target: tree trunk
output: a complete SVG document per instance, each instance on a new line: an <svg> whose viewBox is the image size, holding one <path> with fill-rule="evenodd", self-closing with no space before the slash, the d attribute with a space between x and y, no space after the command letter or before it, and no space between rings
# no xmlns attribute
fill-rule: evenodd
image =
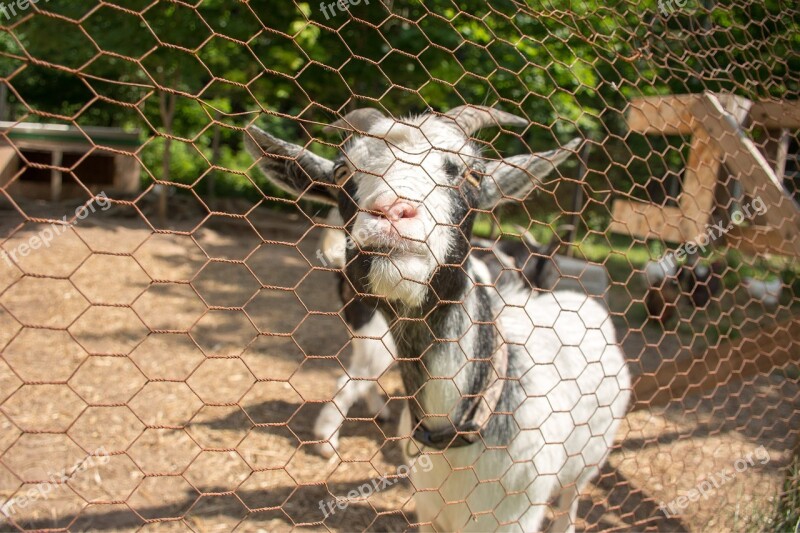
<svg viewBox="0 0 800 533"><path fill-rule="evenodd" d="M171 150L173 127L173 122L176 104L176 95L172 93L161 92L159 98L159 105L165 138L164 147L164 151L162 157L162 170L160 181L167 183L170 179ZM162 227L166 225L168 208L168 186L162 183L159 193L157 214L158 213L159 222Z"/></svg>
<svg viewBox="0 0 800 533"><path fill-rule="evenodd" d="M10 111L8 103L8 85L4 82L0 82L0 121L7 121L9 118L9 111Z"/></svg>
<svg viewBox="0 0 800 533"><path fill-rule="evenodd" d="M214 129L211 148L212 148L211 161L212 166L216 166L219 164L220 154L221 128L218 122L221 116L221 112L217 111L214 116L215 123L213 127ZM216 187L215 189L216 170L212 169L208 176L206 177L208 190L209 207L213 210L217 211Z"/></svg>

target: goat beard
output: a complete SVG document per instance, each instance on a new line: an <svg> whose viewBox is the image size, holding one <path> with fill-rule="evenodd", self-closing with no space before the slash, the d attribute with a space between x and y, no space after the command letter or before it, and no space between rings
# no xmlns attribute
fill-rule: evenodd
<svg viewBox="0 0 800 533"><path fill-rule="evenodd" d="M367 250L358 254L348 270L348 276L356 284L357 289L371 295L399 302L409 307L417 307L422 305L430 288L430 281L435 268L435 263L431 254L410 253L394 249L389 252L378 250Z"/></svg>

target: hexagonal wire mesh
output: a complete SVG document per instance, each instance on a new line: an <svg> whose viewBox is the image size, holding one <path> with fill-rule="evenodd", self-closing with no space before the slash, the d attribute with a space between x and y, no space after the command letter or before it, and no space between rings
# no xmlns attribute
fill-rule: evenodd
<svg viewBox="0 0 800 533"><path fill-rule="evenodd" d="M473 529L567 527L572 506L578 530L785 530L797 523L797 433L800 412L797 207L800 68L797 4L790 2L671 0L632 2L369 2L302 3L151 0L0 3L3 231L0 300L0 529L284 530L300 526L333 530ZM523 155L569 146L559 170ZM478 104L511 113L488 115Z"/></svg>

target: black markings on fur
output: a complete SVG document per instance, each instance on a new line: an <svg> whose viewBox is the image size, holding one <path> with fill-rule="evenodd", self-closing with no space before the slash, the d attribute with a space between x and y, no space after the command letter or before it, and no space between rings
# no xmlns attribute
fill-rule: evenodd
<svg viewBox="0 0 800 533"><path fill-rule="evenodd" d="M352 285L357 291L363 294L370 294L370 288L368 285L368 276L375 256L367 253L356 253L359 251L357 250L348 250L347 255L348 263L345 270L345 274ZM351 254L357 254L352 257Z"/></svg>
<svg viewBox="0 0 800 533"><path fill-rule="evenodd" d="M527 244L517 239L511 240L501 240L495 245L500 251L513 258L516 266L521 269L524 277L530 284L534 288L542 288L544 283L544 276L546 268L552 261L546 250L530 250Z"/></svg>
<svg viewBox="0 0 800 533"><path fill-rule="evenodd" d="M340 193L338 199L338 208L346 227L348 235L352 235L352 231L356 216L358 212L358 206L355 200L357 190L356 179L352 177L343 185L343 189Z"/></svg>
<svg viewBox="0 0 800 533"><path fill-rule="evenodd" d="M447 175L454 182L459 179L463 172L462 167L455 161L451 158L447 157L449 158L445 158L444 163L443 169Z"/></svg>
<svg viewBox="0 0 800 533"><path fill-rule="evenodd" d="M339 287L341 299L345 305L344 312L344 317L346 322L354 331L362 328L372 320L377 310L377 302L373 299L364 298L357 295L344 275L339 275Z"/></svg>
<svg viewBox="0 0 800 533"><path fill-rule="evenodd" d="M457 194L456 201L453 205L460 206L463 204L472 209L477 208L478 201L480 197L479 182L479 178L485 171L485 166L479 163L477 163L471 168L459 164L455 159L447 157L444 161L443 169L445 173L450 179L450 183ZM462 220L463 216L455 216L455 223L459 224ZM471 173L472 179L465 179L467 173Z"/></svg>
<svg viewBox="0 0 800 533"><path fill-rule="evenodd" d="M472 327L477 329L473 346L473 354L466 354L472 360L467 364L472 368L470 390L475 392L483 390L488 386L491 375L491 359L497 345L496 334L492 309L492 303L486 287L476 287L475 294L477 300L470 313L471 320L475 322Z"/></svg>
<svg viewBox="0 0 800 533"><path fill-rule="evenodd" d="M512 414L516 411L526 398L526 394L519 380L521 376L519 365L520 358L529 358L525 347L516 345L509 345L508 366L504 388L496 406L494 414L481 432L484 442L490 446L505 446L512 442L520 430Z"/></svg>

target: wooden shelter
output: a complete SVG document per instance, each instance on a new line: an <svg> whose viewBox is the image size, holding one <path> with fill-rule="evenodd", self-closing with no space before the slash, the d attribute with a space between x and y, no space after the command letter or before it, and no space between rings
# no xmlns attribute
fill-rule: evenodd
<svg viewBox="0 0 800 533"><path fill-rule="evenodd" d="M735 226L726 236L730 245L751 253L774 253L800 258L800 208L782 184L786 163L789 139L787 130L800 130L800 104L796 101L771 101L753 102L739 96L708 93L637 98L629 105L628 124L631 131L647 135L674 135L691 136L690 152L677 208L630 200L618 200L614 203L611 230L644 238L656 238L673 242L690 242L705 231L714 211L720 173L724 168L740 182L746 194L752 198L760 196L768 207L762 219L746 226ZM745 128L761 128L768 136L762 152L747 135Z"/></svg>
<svg viewBox="0 0 800 533"><path fill-rule="evenodd" d="M0 122L0 186L6 187L9 193L23 197L56 201L66 198L82 196L84 191L79 182L96 194L102 191L128 194L137 192L140 186L139 175L140 166L134 154L140 145L139 132L127 132L119 128L88 127L54 124Z"/></svg>
<svg viewBox="0 0 800 533"><path fill-rule="evenodd" d="M706 224L711 223L723 169L739 182L745 194L751 198L761 197L767 208L754 224L734 226L726 235L728 245L748 253L773 253L800 259L800 208L783 185L789 146L789 130L800 131L800 103L796 101L771 101L753 102L743 97L708 93L637 98L630 103L628 122L631 131L647 135L674 135L691 136L690 152L677 207L624 199L614 202L612 231L673 242L690 242L706 231ZM746 379L757 373L767 373L790 364L800 364L800 317L795 313L789 318L771 326L741 332L741 337L710 347L701 354L689 354L660 365L657 373L639 376L634 385L634 408L650 408L668 403L689 393L703 393L734 379ZM760 149L746 133L749 128L762 130L767 136Z"/></svg>

